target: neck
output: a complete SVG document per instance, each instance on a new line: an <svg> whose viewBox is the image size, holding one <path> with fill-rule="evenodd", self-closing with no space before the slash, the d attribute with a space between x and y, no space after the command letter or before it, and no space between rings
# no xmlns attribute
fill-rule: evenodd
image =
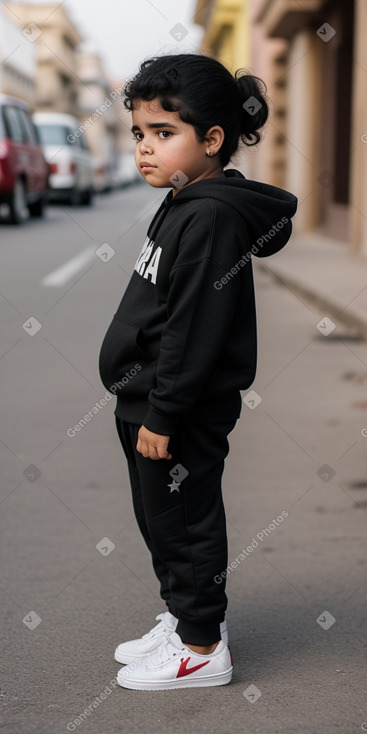
<svg viewBox="0 0 367 734"><path fill-rule="evenodd" d="M179 189L173 188L172 191L172 195L174 196L178 193L183 189L188 187L188 186L201 180L204 180L209 178L218 177L225 177L225 174L222 167L218 166L217 168L206 175L202 175L191 181L180 188Z"/></svg>

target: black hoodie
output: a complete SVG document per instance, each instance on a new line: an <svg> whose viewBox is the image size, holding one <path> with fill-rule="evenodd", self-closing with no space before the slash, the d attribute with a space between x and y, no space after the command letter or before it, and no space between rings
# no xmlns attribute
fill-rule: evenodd
<svg viewBox="0 0 367 734"><path fill-rule="evenodd" d="M297 210L297 198L289 192L277 187L247 179L236 169L226 169L223 177L202 179L182 189L174 196L170 190L152 220L128 285L102 343L99 359L99 369L102 382L109 392L117 396L115 415L126 421L141 425L158 434L173 435L178 422L227 422L239 417L242 405L240 390L248 389L255 378L257 361L256 308L251 256L265 257L274 254L288 242L292 229L291 218Z"/></svg>

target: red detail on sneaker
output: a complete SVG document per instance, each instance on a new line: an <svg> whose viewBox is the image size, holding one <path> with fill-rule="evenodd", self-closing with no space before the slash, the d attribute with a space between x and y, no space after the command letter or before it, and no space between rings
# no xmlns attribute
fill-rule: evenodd
<svg viewBox="0 0 367 734"><path fill-rule="evenodd" d="M203 667L209 663L210 662L209 660L201 664L196 665L189 669L187 669L188 662L192 658L188 657L185 661L182 657L181 659L181 663L176 678L182 677L190 674Z"/></svg>

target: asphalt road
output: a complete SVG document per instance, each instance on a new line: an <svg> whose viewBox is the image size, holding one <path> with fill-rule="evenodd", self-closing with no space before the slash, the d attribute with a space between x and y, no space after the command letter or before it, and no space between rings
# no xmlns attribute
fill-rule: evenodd
<svg viewBox="0 0 367 734"><path fill-rule="evenodd" d="M74 730L94 734L174 733L322 734L332 732L351 734L367 730L366 659L367 345L351 338L342 326L326 336L316 327L324 315L260 270L254 257L259 339L258 370L254 384L244 396L241 416L229 438L231 447L222 482L227 515L231 570L227 580L229 637L234 660L234 674L230 686L155 692L129 691L114 685L119 666L112 657L116 644L149 631L158 613L164 611L150 559L133 517L125 458L115 431L112 399L79 431L72 429L106 392L97 374L100 343L124 291L153 214L165 193L141 184L127 190L98 198L93 208L50 207L44 222L32 221L20 228L0 224L2 333L0 355L1 381L1 589L1 730L13 734L57 734Z"/></svg>

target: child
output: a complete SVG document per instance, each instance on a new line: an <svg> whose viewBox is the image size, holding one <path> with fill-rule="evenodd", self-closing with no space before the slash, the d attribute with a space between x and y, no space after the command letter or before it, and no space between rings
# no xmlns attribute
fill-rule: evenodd
<svg viewBox="0 0 367 734"><path fill-rule="evenodd" d="M225 573L228 561L225 513L220 483L229 446L227 438L240 415L242 404L240 391L249 388L255 378L257 357L256 312L251 256L266 257L280 250L289 240L298 199L284 189L247 179L236 169L223 170L238 147L240 138L248 146L260 141L258 130L267 120L268 106L258 78L236 72L235 77L217 60L198 53L159 56L143 61L136 76L126 83L124 104L132 113L136 166L152 188L172 187L154 215L128 285L102 344L99 365L102 382L117 398L115 413L117 430L127 460L136 520L152 557L153 567L160 583L160 595L169 610L158 615L159 623L141 638L118 645L114 659L127 665L117 673L120 686L141 690L221 685L231 682L233 663L227 643Z"/></svg>

